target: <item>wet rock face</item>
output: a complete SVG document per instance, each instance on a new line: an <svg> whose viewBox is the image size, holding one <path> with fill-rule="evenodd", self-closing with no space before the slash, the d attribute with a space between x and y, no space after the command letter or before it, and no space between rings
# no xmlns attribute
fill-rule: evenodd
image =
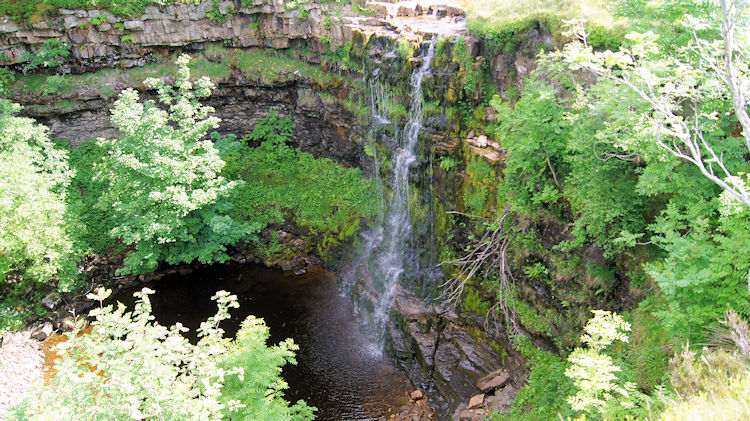
<svg viewBox="0 0 750 421"><path fill-rule="evenodd" d="M483 320L464 318L457 314L418 298L411 293L401 289L395 300L388 332L388 350L416 387L427 392L432 398L440 419L465 411L471 398L480 395L485 396L480 404L469 410L486 416L490 408L507 408L518 390L525 380L522 357L510 348L501 334L491 335L483 331ZM371 299L374 295L361 291L357 295L361 301ZM361 283L359 288L364 290L366 283Z"/></svg>

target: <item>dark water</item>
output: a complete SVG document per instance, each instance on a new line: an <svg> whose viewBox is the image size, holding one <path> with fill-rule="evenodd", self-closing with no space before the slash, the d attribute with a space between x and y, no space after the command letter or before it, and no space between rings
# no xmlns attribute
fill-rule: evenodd
<svg viewBox="0 0 750 421"><path fill-rule="evenodd" d="M272 344L291 336L301 348L297 353L297 366L286 365L283 375L290 387L284 395L291 403L303 398L310 405L318 407L318 420L382 420L406 403L411 386L405 376L390 366L380 353L379 347L370 342L368 336L362 333L353 313L351 300L340 294L333 274L319 268L301 276L254 265L223 265L203 268L187 275L174 275L146 285L157 291L152 297L154 315L161 324L172 324L178 320L194 332L199 323L215 313L217 307L210 299L215 291L223 289L238 295L240 308L231 310L232 318L222 324L228 335L234 335L241 321L248 315L262 317L270 328ZM116 299L127 304L132 303L132 292L140 287L119 292Z"/></svg>

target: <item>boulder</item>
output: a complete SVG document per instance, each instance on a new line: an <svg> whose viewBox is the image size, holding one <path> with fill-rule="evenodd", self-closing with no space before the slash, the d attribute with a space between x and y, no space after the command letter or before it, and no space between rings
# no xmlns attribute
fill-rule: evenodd
<svg viewBox="0 0 750 421"><path fill-rule="evenodd" d="M490 392L505 385L509 381L510 377L508 373L505 369L498 369L481 378L477 380L476 386L484 393Z"/></svg>
<svg viewBox="0 0 750 421"><path fill-rule="evenodd" d="M46 340L53 332L53 327L50 322L46 322L46 323L31 330L30 337L35 340L42 341Z"/></svg>
<svg viewBox="0 0 750 421"><path fill-rule="evenodd" d="M410 393L410 399L414 401L417 401L423 399L424 395L422 391L420 390L414 390L414 391Z"/></svg>
<svg viewBox="0 0 750 421"><path fill-rule="evenodd" d="M479 394L472 397L469 402L467 409L476 409L481 407L484 403L485 395L483 394Z"/></svg>
<svg viewBox="0 0 750 421"><path fill-rule="evenodd" d="M55 309L62 300L62 298L60 294L56 292L52 292L46 296L42 299L42 304L46 307L51 310Z"/></svg>
<svg viewBox="0 0 750 421"><path fill-rule="evenodd" d="M462 410L458 418L459 421L484 421L487 415L488 415L486 411L483 410L473 409Z"/></svg>
<svg viewBox="0 0 750 421"><path fill-rule="evenodd" d="M491 405L492 411L505 411L510 408L518 390L511 385L507 385L497 390L492 398Z"/></svg>

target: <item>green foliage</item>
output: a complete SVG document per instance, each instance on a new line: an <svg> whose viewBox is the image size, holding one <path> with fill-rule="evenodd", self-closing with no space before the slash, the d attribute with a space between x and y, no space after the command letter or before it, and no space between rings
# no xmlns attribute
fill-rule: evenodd
<svg viewBox="0 0 750 421"><path fill-rule="evenodd" d="M488 194L488 188L485 186L478 186L480 187L466 189L464 193L464 202L468 211L474 214L479 214L483 211L485 207Z"/></svg>
<svg viewBox="0 0 750 421"><path fill-rule="evenodd" d="M244 321L235 341L231 342L223 337L224 331L219 326L221 321L230 318L229 309L238 307L236 296L220 290L213 298L218 304L217 313L200 325L197 344L192 344L182 335L188 330L179 323L169 327L154 322L149 295L155 292L146 288L135 294L137 300L133 311L126 311L124 304L101 306L112 291L100 289L86 297L99 301L100 306L89 313L95 319L92 330L84 334L79 327L67 334L68 340L56 346L59 357L55 365L56 375L32 397L14 409L18 419L48 419L51 407L59 420L90 419L217 419L226 414L233 419L245 419L244 414L273 416L269 418L256 417L251 419L311 419L311 411L302 403L290 408L279 394L286 387L279 375L282 365L292 360L297 346L289 339L275 346L267 347L268 329L261 320L250 317ZM241 356L252 358L257 365L238 364ZM223 386L228 383L227 396Z"/></svg>
<svg viewBox="0 0 750 421"><path fill-rule="evenodd" d="M440 157L440 168L447 172L455 168L457 164L457 160L454 157L447 155Z"/></svg>
<svg viewBox="0 0 750 421"><path fill-rule="evenodd" d="M70 55L70 45L58 39L51 39L44 42L40 48L35 53L24 52L21 56L19 62L26 63L23 68L24 73L28 71L34 70L40 67L47 68L55 68L62 65L65 58Z"/></svg>
<svg viewBox="0 0 750 421"><path fill-rule="evenodd" d="M330 66L339 68L342 70L352 70L357 68L357 62L356 58L352 57L352 50L353 46L350 42L341 46L337 46L331 50L329 49L323 52L322 55L323 60Z"/></svg>
<svg viewBox="0 0 750 421"><path fill-rule="evenodd" d="M103 14L99 14L94 16L90 19L91 24L97 26L102 24L106 22L107 20L107 16Z"/></svg>
<svg viewBox="0 0 750 421"><path fill-rule="evenodd" d="M241 327L219 366L227 370L239 367L243 372L242 376L227 376L219 401L226 405L223 415L231 420L244 420L248 421L263 420L271 421L280 420L306 421L314 419L313 411L317 408L308 406L301 400L292 406L283 399L283 392L288 386L281 377L281 367L288 363L295 364L294 354L298 347L290 338L270 348L266 344L270 336L269 329L262 320L250 316L242 322ZM229 409L232 401L239 402L244 406L235 410Z"/></svg>
<svg viewBox="0 0 750 421"><path fill-rule="evenodd" d="M5 67L0 67L0 96L4 95L9 86L15 81L15 73L11 70Z"/></svg>
<svg viewBox="0 0 750 421"><path fill-rule="evenodd" d="M212 0L211 10L206 13L206 16L211 20L217 23L221 24L225 23L227 19L231 19L232 15L236 13L236 12L232 6L228 6L224 14L220 9L220 0Z"/></svg>
<svg viewBox="0 0 750 421"><path fill-rule="evenodd" d="M410 42L404 38L399 38L397 48L398 53L406 65L408 65L409 61L413 58L414 54L414 50Z"/></svg>
<svg viewBox="0 0 750 421"><path fill-rule="evenodd" d="M580 107L576 104L573 112L565 116L573 123L566 149L568 154L565 160L571 171L566 177L564 194L576 214L573 236L579 240L592 241L611 254L636 245L636 240L628 243L620 239L623 232L640 233L645 230L652 207L662 205L658 200L649 199L638 190L639 177L642 171L635 163L637 156L618 150L613 145L627 137L630 129L639 123L640 114L632 110L642 110L643 103L607 81L601 81L587 89L586 96L595 98L596 107Z"/></svg>
<svg viewBox="0 0 750 421"><path fill-rule="evenodd" d="M703 213L705 208L697 205L684 210L670 204L653 226L656 234L652 239L667 253L666 258L646 263L645 270L656 281L667 302L665 307L655 312L674 337L697 340L703 337L705 326L714 325L729 304L744 316L750 315L750 299L747 288L747 269L750 265L750 260L745 253L736 252L750 247L750 228L744 215L727 216L711 221L709 213Z"/></svg>
<svg viewBox="0 0 750 421"><path fill-rule="evenodd" d="M69 91L73 89L72 81L65 76L59 75L54 75L47 78L41 90L42 95L54 95L63 93Z"/></svg>
<svg viewBox="0 0 750 421"><path fill-rule="evenodd" d="M678 48L685 46L693 40L693 34L684 24L686 15L696 16L709 16L713 11L712 3L698 0L676 1L664 1L657 5L645 0L619 0L610 2L610 9L615 17L623 17L628 19L628 25L631 29L641 32L654 31L659 37L659 43L668 51L673 51Z"/></svg>
<svg viewBox="0 0 750 421"><path fill-rule="evenodd" d="M100 197L104 195L108 187L107 181L96 179L96 165L103 160L107 151L94 140L88 140L70 150L70 167L76 171L69 186L67 198L68 202L66 219L76 226L70 231L75 248L82 253L92 253L119 252L122 247L121 243L112 240L109 233L116 224L114 216L109 210L97 206Z"/></svg>
<svg viewBox="0 0 750 421"><path fill-rule="evenodd" d="M12 17L14 21L18 22L31 20L38 10L43 8L45 5L45 0L0 0L0 16L6 15Z"/></svg>
<svg viewBox="0 0 750 421"><path fill-rule="evenodd" d="M326 85L332 81L332 77L320 69L294 57L290 51L278 51L266 49L245 50L247 51L232 50L227 54L224 62L230 67L240 70L256 80L268 83L292 80L296 79L296 74L320 84Z"/></svg>
<svg viewBox="0 0 750 421"><path fill-rule="evenodd" d="M112 110L112 123L124 134L122 139L99 140L99 144L109 150L99 167L95 179L107 184L97 204L98 209L108 210L116 222L110 233L112 237L134 247L125 260L124 272L142 272L154 270L159 262L165 261L171 264L196 260L206 263L227 261L226 246L247 238L255 230L252 226L236 222L225 213L232 206L226 200L231 190L241 183L224 179L220 174L224 164L213 144L205 135L208 130L217 126L220 119L209 116L213 109L199 104L199 99L210 95L213 85L208 78L202 78L194 83L190 83L189 57L183 55L178 61L179 67L175 89L156 79L146 80L147 87L158 90L160 102L169 107L168 111L161 110L151 101L141 105L137 93L131 89L122 91Z"/></svg>
<svg viewBox="0 0 750 421"><path fill-rule="evenodd" d="M568 172L568 166L565 161L567 141L570 135L571 124L563 118L564 114L563 101L557 98L554 88L541 82L532 80L527 85L521 98L512 109L505 104L496 96L491 103L499 112L498 120L502 122L497 129L496 136L507 152L506 166L502 189L514 209L522 213L531 213L540 206L552 208L559 207L556 202L560 199L562 183Z"/></svg>
<svg viewBox="0 0 750 421"><path fill-rule="evenodd" d="M249 135L241 143L229 137L216 141L227 164L223 173L227 178L244 180L244 184L237 187L231 199L234 206L230 213L233 217L262 227L272 224L279 224L289 220L302 227L309 229L315 235L324 237L319 252L324 252L341 241L353 237L363 220L377 214L376 187L374 181L365 178L359 169L346 168L328 159L316 159L310 154L291 147L287 143L292 134L293 124L290 118L280 118L276 111L272 111L269 115L258 121ZM252 148L247 145L247 141L260 142L260 146Z"/></svg>
<svg viewBox="0 0 750 421"><path fill-rule="evenodd" d="M491 166L483 159L478 157L472 157L467 165L466 171L468 175L477 180L488 180L492 177L493 173Z"/></svg>
<svg viewBox="0 0 750 421"><path fill-rule="evenodd" d="M584 348L577 348L568 356L568 360L571 364L565 371L565 375L573 380L577 390L576 394L569 397L568 401L574 410L603 415L608 418L617 418L612 415L624 409L633 411L638 403L646 397L639 393L633 383L619 379L615 373L623 371L621 367L616 365L612 357L605 352L610 345L616 341L628 342L627 332L632 328L621 316L607 311L593 310L594 315L586 324L581 340L588 347Z"/></svg>
<svg viewBox="0 0 750 421"><path fill-rule="evenodd" d="M42 302L44 295L39 289L29 288L28 283L15 283L3 285L3 293L0 297L0 336L8 332L17 331L24 328L30 319L35 318L39 318L47 315L49 311L43 306ZM0 255L0 272L3 272L0 278L1 280L10 268L10 262Z"/></svg>
<svg viewBox="0 0 750 421"><path fill-rule="evenodd" d="M73 174L70 170L67 161L67 152L55 147L48 137L47 127L35 124L34 120L15 116L21 107L0 99L0 177L3 181L0 185L0 253L2 257L3 277L12 282L55 283L62 289L70 286L71 273L75 269L71 263L72 246L65 217L65 190Z"/></svg>
<svg viewBox="0 0 750 421"><path fill-rule="evenodd" d="M572 417L574 413L566 402L566 397L575 392L572 380L564 375L569 364L558 356L534 347L528 339L517 335L514 339L514 348L520 351L529 362L530 372L528 382L520 389L507 414L497 412L492 414L490 419L496 421L510 419L522 421L538 421L542 420L551 421L559 420L558 414L564 417Z"/></svg>
<svg viewBox="0 0 750 421"><path fill-rule="evenodd" d="M593 27L611 30L617 23L610 14L607 1L597 0L587 2L582 10L581 3L571 0L554 1L550 0L533 0L527 3L519 3L512 0L475 0L470 2L467 12L467 28L475 35L487 39L497 38L504 35L510 28L526 26L529 21L534 20L545 22L559 30L562 21L580 16L582 12ZM523 36L523 32L515 30L513 36L518 37ZM559 32L554 35L560 36Z"/></svg>
<svg viewBox="0 0 750 421"><path fill-rule="evenodd" d="M634 378L640 390L647 391L655 390L663 381L668 370L670 339L669 333L655 316L646 310L644 305L633 313L632 330L630 337L630 345L627 349L625 357L634 371Z"/></svg>

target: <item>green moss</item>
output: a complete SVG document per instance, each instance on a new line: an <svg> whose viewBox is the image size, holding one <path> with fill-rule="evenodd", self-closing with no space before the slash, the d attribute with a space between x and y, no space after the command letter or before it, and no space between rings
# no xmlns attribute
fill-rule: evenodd
<svg viewBox="0 0 750 421"><path fill-rule="evenodd" d="M196 78L207 76L216 84L230 80L234 71L241 72L246 77L264 84L293 80L298 77L295 71L302 77L322 87L339 83L335 77L321 70L319 66L314 66L295 58L293 51L279 51L267 49L252 49L248 50L228 49L214 44L196 56L190 63L191 73ZM103 69L96 72L58 76L51 76L39 74L18 75L15 82L10 85L10 91L18 93L22 92L39 94L65 94L77 89L96 89L102 98L112 98L119 90L114 88L139 87L146 78L153 77L157 78L176 73L175 57L169 56L158 62L128 69L116 68ZM61 79L66 83L51 87L51 81L56 78ZM357 109L357 115L361 115L365 111Z"/></svg>
<svg viewBox="0 0 750 421"><path fill-rule="evenodd" d="M488 300L484 299L476 288L469 287L465 291L461 300L461 305L464 311L470 312L478 315L482 317L486 317L492 305Z"/></svg>
<svg viewBox="0 0 750 421"><path fill-rule="evenodd" d="M552 336L552 327L555 320L559 315L554 310L548 309L540 309L537 307L532 307L525 301L521 299L516 299L515 301L516 311L520 321L525 328L529 331L536 334L541 334L547 336Z"/></svg>
<svg viewBox="0 0 750 421"><path fill-rule="evenodd" d="M469 176L478 181L483 181L487 180L494 179L494 172L490 165L483 159L478 157L471 157L467 165L466 171Z"/></svg>

